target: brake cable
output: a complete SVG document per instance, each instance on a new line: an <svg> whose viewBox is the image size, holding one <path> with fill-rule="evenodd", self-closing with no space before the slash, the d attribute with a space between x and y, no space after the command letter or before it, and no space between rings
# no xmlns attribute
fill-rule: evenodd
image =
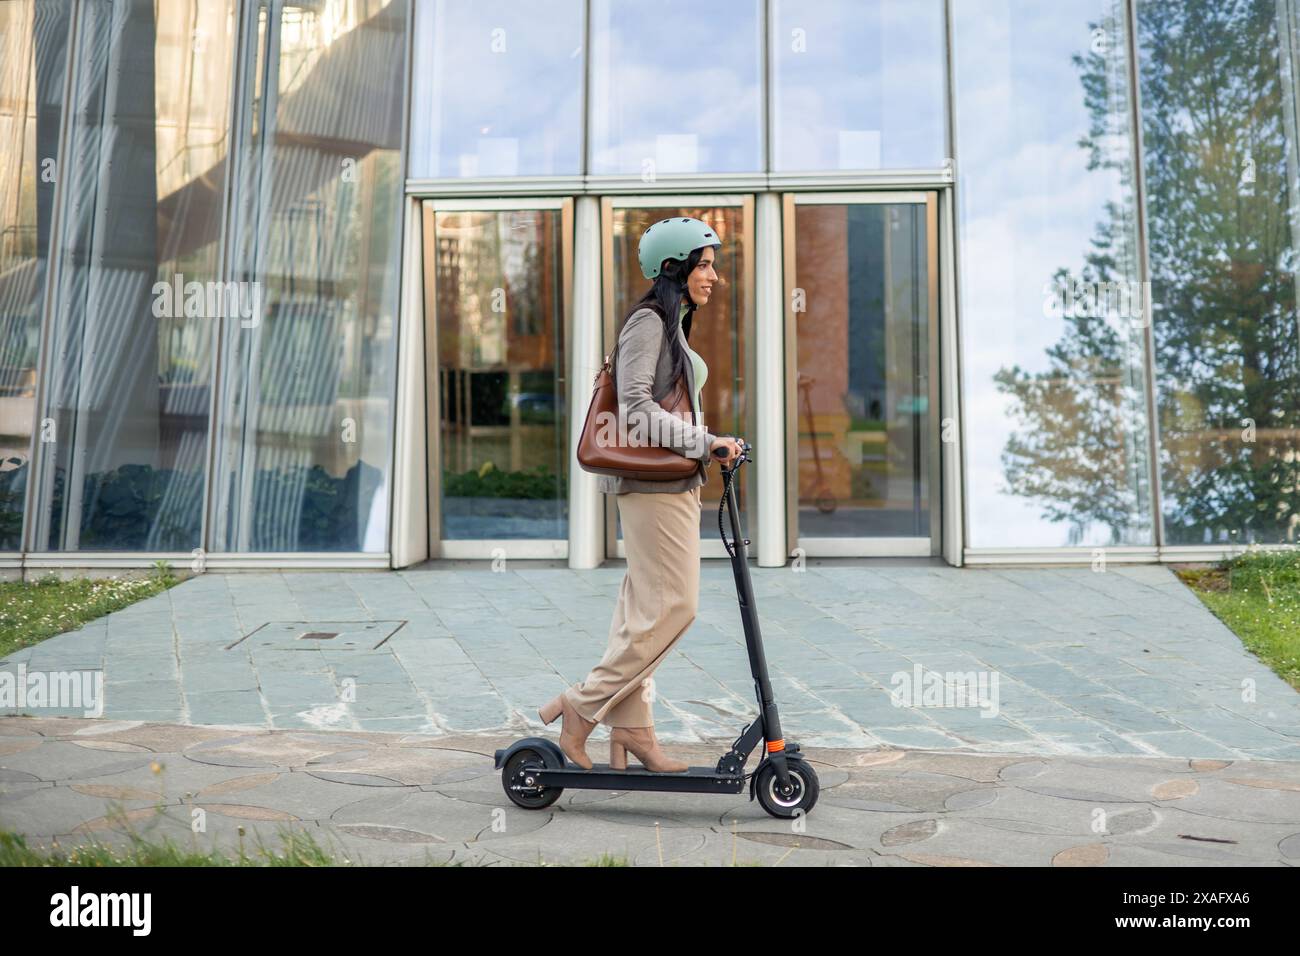
<svg viewBox="0 0 1300 956"><path fill-rule="evenodd" d="M724 489L720 500L718 512L718 521L721 538L728 555L733 557L738 553L735 549L739 539L728 542L723 522L723 515L734 478L740 467L741 463L746 460L743 455L738 458L736 466L726 471L724 482Z"/></svg>

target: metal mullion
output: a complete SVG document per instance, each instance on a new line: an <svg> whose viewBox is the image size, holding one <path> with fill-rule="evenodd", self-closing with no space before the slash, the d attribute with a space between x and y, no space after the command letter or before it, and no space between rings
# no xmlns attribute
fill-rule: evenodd
<svg viewBox="0 0 1300 956"><path fill-rule="evenodd" d="M1300 157L1297 153L1297 138L1300 133L1300 118L1297 114L1297 70L1300 66L1297 62L1297 25L1293 0L1277 0L1279 48L1279 58L1286 66L1283 72L1290 82L1290 95L1283 94L1282 102L1283 126L1287 144L1286 154L1288 192L1294 192L1295 185L1300 179ZM1292 201L1289 218L1292 243L1300 239L1300 211ZM1300 312L1296 312L1294 316L1298 344L1300 344ZM1293 283L1300 277L1300 269L1292 268L1291 273Z"/></svg>
<svg viewBox="0 0 1300 956"><path fill-rule="evenodd" d="M955 146L956 138L955 115L955 77L953 68L954 58L954 41L952 23L951 0L944 0L943 7L944 84L944 146L945 158L953 160L953 176L955 182Z"/></svg>
<svg viewBox="0 0 1300 956"><path fill-rule="evenodd" d="M611 197L611 209L658 208L685 205L704 205L743 208L747 197L743 194L713 194L665 193L661 195L634 195Z"/></svg>
<svg viewBox="0 0 1300 956"><path fill-rule="evenodd" d="M406 219L411 203L403 194L399 201L401 210L390 227L394 241L390 247L396 251L398 276L396 284L398 308L394 323L392 374L388 389L389 425L384 456L387 467L387 506L384 513L384 551L391 555L395 553L394 540L395 519L398 513L397 470L398 409L401 398L398 391L402 356L400 352L403 342L401 317L405 304L407 258L404 253L408 232ZM397 0L405 4L406 55L402 88L402 115L405 121L401 123L398 156L398 168L404 175L409 169L410 136L409 132L412 103L411 87L414 70L412 51L415 38L415 0Z"/></svg>
<svg viewBox="0 0 1300 956"><path fill-rule="evenodd" d="M220 249L216 275L222 281L235 280L237 244L242 218L239 214L237 193L240 180L237 170L242 169L242 155L246 142L248 112L243 106L250 66L248 53L255 42L257 17L255 6L251 17L244 3L235 2L235 38L227 116L227 152L224 175ZM226 318L220 315L214 323L209 393L209 423L200 546L205 555L217 549L213 538L216 533L219 490L225 487L220 452L226 419L224 400Z"/></svg>
<svg viewBox="0 0 1300 956"><path fill-rule="evenodd" d="M581 125L580 134L581 138L579 170L580 181L585 179L589 171L588 153L590 140L590 76L593 65L593 58L591 54L591 0L584 0L583 33L581 48L584 59L581 110Z"/></svg>
<svg viewBox="0 0 1300 956"><path fill-rule="evenodd" d="M422 320L424 332L426 390L425 395L426 444L427 546L430 560L442 557L441 544L442 433L443 381L439 359L437 308L437 263L438 249L436 229L436 213L432 201L425 200L420 203L422 262Z"/></svg>
<svg viewBox="0 0 1300 956"><path fill-rule="evenodd" d="M904 204L923 205L933 191L921 191L913 190L901 191L885 189L867 193L852 191L805 193L794 194L796 203L800 205L816 205L820 204L835 205L893 205Z"/></svg>
<svg viewBox="0 0 1300 956"><path fill-rule="evenodd" d="M1137 216L1136 235L1140 289L1150 289L1150 273L1140 100L1140 93L1137 51L1137 21L1135 0L1125 0L1126 21L1125 26L1126 52L1129 88L1129 121L1132 129L1131 154L1134 170L1134 200ZM1164 546L1161 478L1159 464L1160 439L1155 385L1153 297L1142 295L1143 305L1147 312L1143 330L1144 395L1147 411L1148 463L1153 527L1153 543L1157 549Z"/></svg>
<svg viewBox="0 0 1300 956"><path fill-rule="evenodd" d="M614 208L612 196L600 198L599 242L600 246L600 296L601 300L599 341L601 357L608 357L615 345L614 310L613 292L615 277L613 271L613 231ZM619 520L615 495L602 494L605 523L605 558L617 557Z"/></svg>
<svg viewBox="0 0 1300 956"><path fill-rule="evenodd" d="M942 557L955 567L963 564L966 499L962 436L962 370L960 358L960 332L957 319L955 218L953 191L950 187L938 193L941 203L938 229L939 253L939 371L936 375L938 398L935 406L942 412L938 424L942 428L944 419L951 417L958 427L949 442L939 441L940 453L947 462L940 464L939 472L942 489L940 494Z"/></svg>
<svg viewBox="0 0 1300 956"><path fill-rule="evenodd" d="M796 315L792 306L797 277L796 236L797 214L796 194L786 193L781 196L782 214L782 235L781 260L783 265L782 308L785 347L784 352L783 371L785 387L785 465L786 554L791 555L801 546L799 535L798 480L798 431L797 418L799 410L797 327Z"/></svg>
<svg viewBox="0 0 1300 956"><path fill-rule="evenodd" d="M68 462L64 491L64 513L68 516L61 528L62 545L60 551L79 551L84 490L86 425L79 411L72 418L71 454ZM105 226L100 208L101 197L113 189L112 172L105 169L105 149L111 150L112 143L105 144L106 130L112 128L105 122L97 128L94 153L96 189L87 228L86 286L80 306L83 310L89 303L95 251L103 248ZM105 52L104 65L105 72L99 94L101 111L105 112L116 102L120 71L114 67L122 60L122 50L110 40ZM81 405L84 383L97 375L96 360L88 359L86 345L88 324L83 316L78 329L80 340L76 378L77 406ZM110 3L108 10L110 37L117 10ZM149 170L148 175L155 175L155 170Z"/></svg>
<svg viewBox="0 0 1300 956"><path fill-rule="evenodd" d="M742 436L749 436L755 441L757 436L758 378L756 321L757 299L756 270L757 244L756 201L751 193L742 198L741 209L742 221L741 234L749 254L745 257L742 281L744 285L745 305L738 324L740 333L744 336L745 347L738 357L745 406L741 418ZM757 469L748 469L742 476L743 485L739 493L748 496L746 508L748 535L753 540L753 547L749 553L756 558L762 539L761 511L759 507L758 488L762 473Z"/></svg>
<svg viewBox="0 0 1300 956"><path fill-rule="evenodd" d="M760 61L762 94L761 99L761 133L763 141L764 171L769 174L773 171L773 163L772 154L774 137L772 128L774 112L771 107L772 85L771 79L772 49L773 37L771 27L771 5L774 0L762 0L762 12L760 30L760 40L761 46Z"/></svg>
<svg viewBox="0 0 1300 956"><path fill-rule="evenodd" d="M278 104L278 69L282 0L267 0L267 22L265 76L256 161L257 179L256 202L253 214L256 226L252 240L250 281L261 281L269 236L269 217L274 175L272 158L275 130L275 115ZM262 331L265 326L265 296L261 296L262 313L257 318L244 367L248 372L242 379L245 400L242 407L239 500L234 551L243 552L251 550L252 501L256 462L257 422L260 406L259 360Z"/></svg>
<svg viewBox="0 0 1300 956"><path fill-rule="evenodd" d="M574 276L576 247L575 238L575 200L571 196L563 201L560 211L559 241L560 247L560 352L556 365L559 378L559 393L563 398L564 413L560 436L564 457L566 477L562 491L564 501L570 503L565 530L564 544L566 559L573 549L575 510L571 505L570 489L573 484L577 448L573 418L584 414L570 396L574 376L570 370L574 363L575 329Z"/></svg>
<svg viewBox="0 0 1300 956"><path fill-rule="evenodd" d="M956 97L955 34L953 0L944 0L945 64L945 90L946 94L945 127L947 131L951 178L947 188L946 216L947 238L951 252L951 309L953 336L951 347L957 379L953 384L957 424L956 437L959 447L954 457L959 473L957 484L960 511L959 526L960 545L955 551L960 565L965 563L963 555L970 539L969 502L967 447L963 389L964 365L961 347L961 287L958 195L960 187L957 172L960 163L955 101Z"/></svg>
<svg viewBox="0 0 1300 956"><path fill-rule="evenodd" d="M439 212L450 211L472 211L560 210L573 200L567 197L532 197L483 199L452 198L415 197L432 204L434 209Z"/></svg>
<svg viewBox="0 0 1300 956"><path fill-rule="evenodd" d="M927 292L927 330L928 344L926 360L928 381L927 396L928 407L927 418L929 428L927 481L928 485L929 532L931 540L931 555L943 555L942 522L943 497L942 492L943 480L940 403L940 297L941 269L939 259L939 222L938 209L939 197L937 191L929 195L926 204L926 257L928 277Z"/></svg>
<svg viewBox="0 0 1300 956"><path fill-rule="evenodd" d="M60 173L67 158L71 124L75 115L76 93L76 51L82 19L80 13L84 0L79 0L73 6L69 19L65 57L63 101L55 165L56 175L50 211L50 224L46 271L41 307L41 329L37 363L37 391L35 408L41 413L32 434L30 468L24 503L23 531L20 537L20 550L24 553L35 551L37 540L48 543L49 513L42 508L38 514L37 505L52 506L52 470L39 431L51 398L50 374L55 363L50 354L56 338L54 334L58 305L57 285L62 261L61 249L64 230L64 203L66 192ZM37 492L49 491L48 496Z"/></svg>
<svg viewBox="0 0 1300 956"><path fill-rule="evenodd" d="M620 174L541 176L461 177L405 177L404 190L408 195L431 196L557 196L580 195L605 196L678 194L686 192L739 193L780 192L796 190L806 193L827 190L867 190L900 189L927 190L946 187L952 180L951 168L915 168L842 173L815 170L774 173L740 172L660 175L655 183L648 183L635 176Z"/></svg>

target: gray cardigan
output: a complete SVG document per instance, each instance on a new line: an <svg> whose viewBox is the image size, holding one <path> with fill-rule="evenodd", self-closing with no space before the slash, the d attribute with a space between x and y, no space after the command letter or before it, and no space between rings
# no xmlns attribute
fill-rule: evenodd
<svg viewBox="0 0 1300 956"><path fill-rule="evenodd" d="M626 407L628 415L638 414L651 423L655 434L665 436L664 443L686 457L695 457L700 463L696 473L689 477L670 481L650 481L605 475L596 475L599 490L607 494L638 492L676 493L689 490L706 483L708 466L713 457L709 450L716 437L703 426L690 423L664 410L657 400L666 397L675 383L672 378L672 361L662 320L657 312L647 307L638 310L628 317L620 333L614 368L618 402ZM689 360L686 364L687 385L692 399L696 390L693 365ZM688 344L679 324L677 337L684 350Z"/></svg>

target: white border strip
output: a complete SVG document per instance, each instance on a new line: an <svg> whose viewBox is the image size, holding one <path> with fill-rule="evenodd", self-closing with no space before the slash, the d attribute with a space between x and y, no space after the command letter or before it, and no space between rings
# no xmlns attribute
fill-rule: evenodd
<svg viewBox="0 0 1300 956"><path fill-rule="evenodd" d="M378 553L341 552L337 553L268 553L208 553L204 555L204 568L208 571L255 569L260 570L301 569L389 569L391 556L388 552ZM176 568L190 568L196 557L189 553L141 553L44 552L28 554L24 559L16 559L16 566L39 569L149 568L161 559Z"/></svg>
<svg viewBox="0 0 1300 956"><path fill-rule="evenodd" d="M985 548L965 549L964 554L966 563L974 565L1018 564L1023 565L1090 564L1098 553L1103 553L1107 563L1143 564L1212 563L1230 559L1247 551L1247 547L1239 545L1207 545L1203 546L1139 547L1098 546L1091 548ZM1280 552L1295 551L1296 545L1259 545L1259 551Z"/></svg>
<svg viewBox="0 0 1300 956"><path fill-rule="evenodd" d="M440 557L446 559L467 559L494 560L499 557L505 559L564 559L568 557L569 545L567 540L539 539L501 539L453 540L443 539L440 543Z"/></svg>
<svg viewBox="0 0 1300 956"><path fill-rule="evenodd" d="M852 537L836 538L800 537L798 547L805 557L845 557L860 558L865 561L883 557L933 557L931 538L927 537ZM865 554L869 549L870 555Z"/></svg>

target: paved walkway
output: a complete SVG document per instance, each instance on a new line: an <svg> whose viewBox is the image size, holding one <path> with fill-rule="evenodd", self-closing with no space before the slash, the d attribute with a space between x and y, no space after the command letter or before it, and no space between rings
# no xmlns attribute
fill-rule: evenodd
<svg viewBox="0 0 1300 956"><path fill-rule="evenodd" d="M1166 567L975 569L811 565L804 571L754 568L753 575L769 663L787 737L811 748L891 748L1054 755L1143 755L1186 758L1300 760L1300 696L1251 655ZM615 566L585 572L513 566L506 571L435 569L404 572L207 574L0 662L0 670L104 669L106 718L185 724L434 734L497 733L520 736L543 731L534 709L599 661L623 569ZM666 742L731 741L753 712L753 694L729 564L706 561L698 620L656 675L657 734ZM967 675L982 681L988 706L957 706L934 674L953 684ZM899 674L936 693L899 708L890 700ZM299 639L305 631L338 635L327 639ZM591 745L598 753L607 732L600 728ZM83 711L27 710L47 717Z"/></svg>
<svg viewBox="0 0 1300 956"><path fill-rule="evenodd" d="M92 839L124 846L127 834L109 811L125 811L127 827L157 842L165 837L182 846L233 851L262 844L279 850L284 832L308 833L342 859L369 864L447 862L490 864L582 863L606 853L635 865L783 865L938 866L961 865L1147 866L1300 865L1300 763L1117 757L1048 757L899 750L853 751L804 748L821 779L821 798L799 825L769 817L746 796L567 790L553 806L537 812L514 808L503 795L491 753L512 738L503 735L434 737L356 732L248 731L103 720L0 717L0 825L24 834L30 847L69 846ZM696 765L713 762L717 754L701 744L673 748Z"/></svg>

